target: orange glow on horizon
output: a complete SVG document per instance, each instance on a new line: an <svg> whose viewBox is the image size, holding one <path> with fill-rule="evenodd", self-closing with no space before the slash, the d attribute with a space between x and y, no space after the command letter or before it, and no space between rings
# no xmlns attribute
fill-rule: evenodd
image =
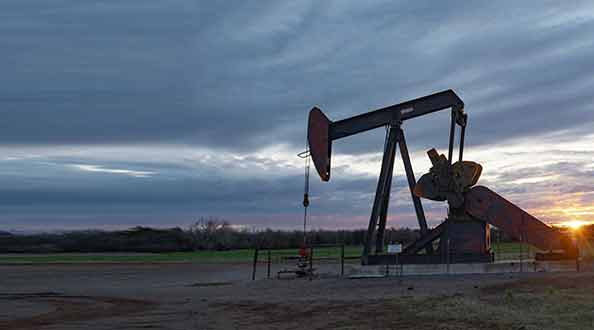
<svg viewBox="0 0 594 330"><path fill-rule="evenodd" d="M566 221L562 223L559 224L559 226L567 227L573 230L579 230L582 226L592 224L591 222L588 222L576 220L572 220L570 221Z"/></svg>
<svg viewBox="0 0 594 330"><path fill-rule="evenodd" d="M583 226L586 225L594 224L594 206L590 203L585 203L583 193L576 193L568 196L558 197L550 197L545 199L550 203L545 206L528 211L538 218L552 224L573 229L578 229Z"/></svg>

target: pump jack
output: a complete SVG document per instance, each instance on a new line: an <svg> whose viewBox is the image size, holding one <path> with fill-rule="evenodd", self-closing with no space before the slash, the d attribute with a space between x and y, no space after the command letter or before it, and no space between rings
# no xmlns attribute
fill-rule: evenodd
<svg viewBox="0 0 594 330"><path fill-rule="evenodd" d="M491 262L490 225L494 225L513 238L535 246L548 253L537 254L537 259L568 259L577 257L577 248L568 236L545 224L484 186L475 186L482 171L482 166L477 163L463 160L464 140L468 117L464 110L464 103L452 89L440 92L337 121L330 121L320 109L315 107L309 112L308 127L308 144L313 163L322 181L330 181L332 141L384 126L387 127L382 163L362 256L362 264ZM384 237L392 182L393 170L397 147L399 147L421 235L419 239L405 247L398 256L384 253ZM416 182L413 172L402 124L405 121L445 109L451 109L451 118L447 158L433 149L427 151L433 167ZM448 216L441 224L432 229L428 227L420 197L438 201L448 201ZM458 151L458 160L454 162L454 143L457 125L461 127Z"/></svg>

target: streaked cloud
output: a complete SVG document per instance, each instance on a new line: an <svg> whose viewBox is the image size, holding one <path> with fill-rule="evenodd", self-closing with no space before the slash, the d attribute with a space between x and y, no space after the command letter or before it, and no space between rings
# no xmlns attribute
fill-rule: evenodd
<svg viewBox="0 0 594 330"><path fill-rule="evenodd" d="M99 165L79 164L71 164L70 166L74 168L82 171L103 173L116 174L120 174L140 178L144 178L149 177L155 174L155 172L145 171L137 171L133 170L125 169L105 168Z"/></svg>
<svg viewBox="0 0 594 330"><path fill-rule="evenodd" d="M494 3L436 2L339 1L280 3L274 1L210 3L196 3L188 0L103 3L67 0L56 3L10 0L0 3L0 71L0 181L0 223L4 226L100 226L185 224L202 215L222 216L241 226L300 227L303 161L295 156L304 149L307 112L315 104L334 120L452 87L464 100L470 117L465 156L484 165L481 182L547 221L590 220L593 200L594 89L594 5L590 2L553 3L507 1ZM312 225L317 226L365 227L380 165L384 131L380 129L333 143L333 181L320 184L312 171ZM433 146L444 152L447 142L448 114L444 112L403 123L417 178L431 166L424 152ZM396 165L390 225L415 226L415 220L400 162ZM443 203L425 203L431 224L439 223L446 212Z"/></svg>

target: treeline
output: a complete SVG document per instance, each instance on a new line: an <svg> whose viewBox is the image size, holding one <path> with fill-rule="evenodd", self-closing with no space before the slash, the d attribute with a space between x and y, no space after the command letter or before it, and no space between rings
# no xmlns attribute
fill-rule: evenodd
<svg viewBox="0 0 594 330"><path fill-rule="evenodd" d="M226 222L208 220L210 221L200 221L190 227L188 231L194 243L194 249L201 250L217 250L251 248L255 247L279 249L286 248L295 248L301 246L304 242L303 231L273 230L269 229L258 231L234 228ZM306 244L333 244L360 245L364 243L366 230L357 229L355 230L313 230L306 233ZM418 231L406 228L400 229L391 228L386 230L386 241L408 243L414 241L419 235Z"/></svg>
<svg viewBox="0 0 594 330"><path fill-rule="evenodd" d="M128 230L118 231L105 231L93 230L58 233L26 234L10 234L6 232L0 232L0 253L47 253L70 252L167 252L205 250L223 250L252 248L256 247L277 249L286 248L297 248L303 244L303 231L270 230L250 230L233 227L228 222L213 218L199 220L187 229L176 228L168 229L159 229L144 227L136 227ZM333 244L362 245L364 241L365 230L315 230L307 233L307 244ZM418 237L418 231L410 229L392 229L386 230L386 240L405 243L411 242Z"/></svg>
<svg viewBox="0 0 594 330"><path fill-rule="evenodd" d="M187 232L178 228L172 229L156 229L141 227L137 227L129 230L119 231L100 231L96 230L67 232L63 233L49 233L22 235L0 235L0 253L47 253L70 252L162 252L189 251L193 250L193 242Z"/></svg>
<svg viewBox="0 0 594 330"><path fill-rule="evenodd" d="M10 234L6 232L0 232L0 253L45 253L68 252L167 252L205 250L223 250L252 248L256 247L277 249L298 247L302 245L304 239L302 231L266 230L255 230L241 229L231 226L228 222L213 218L205 219L203 218L187 229L176 228L168 229L159 229L144 227L136 227L128 230L118 231L100 231L96 230L22 235ZM333 244L360 245L364 243L366 230L362 229L355 230L316 230L308 232L306 238L308 244ZM419 237L419 231L407 228L388 228L385 235L386 242L407 244ZM509 237L492 228L492 240L503 242L510 241ZM583 233L590 235L594 232L594 226L587 226L582 229Z"/></svg>

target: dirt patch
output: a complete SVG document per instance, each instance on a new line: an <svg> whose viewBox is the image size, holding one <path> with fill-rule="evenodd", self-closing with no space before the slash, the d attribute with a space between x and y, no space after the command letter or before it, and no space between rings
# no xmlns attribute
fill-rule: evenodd
<svg viewBox="0 0 594 330"><path fill-rule="evenodd" d="M544 277L538 277L526 279L522 279L511 283L494 285L483 288L482 291L487 294L495 294L505 291L532 292L530 293L547 292L552 289L557 290L572 290L570 289L590 290L594 289L594 274L590 273L574 273L572 274L557 274Z"/></svg>
<svg viewBox="0 0 594 330"><path fill-rule="evenodd" d="M290 295L288 291L280 287L273 290L285 301L264 301L256 299L210 303L209 308L213 329L237 328L246 329L408 329L478 329L484 330L507 329L537 330L546 329L594 329L594 274L538 274L505 280L488 277L438 277L418 279L416 290L407 290L409 285L402 285L398 294L397 282L386 280L347 281L339 282L341 295L335 289L325 295L323 289L309 300L297 295ZM471 282L482 279L480 286ZM440 291L444 286L453 289ZM384 291L379 291L380 285L384 287Z"/></svg>
<svg viewBox="0 0 594 330"><path fill-rule="evenodd" d="M53 292L41 292L39 293L20 293L0 294L0 299L36 301L49 303L55 308L53 311L25 318L0 321L0 329L13 329L17 330L38 329L39 327L76 321L85 321L137 313L150 309L156 305L155 303L142 300L109 297L64 295Z"/></svg>
<svg viewBox="0 0 594 330"><path fill-rule="evenodd" d="M266 304L250 301L239 303L222 304L214 307L219 307L221 313L233 317L234 325L242 329L341 329L418 329L422 330L447 329L502 329L501 324L475 318L447 318L440 314L432 315L421 315L422 308L426 308L428 300L410 297L395 299L372 299L353 302L335 301L308 301L296 303ZM445 300L450 299L443 296Z"/></svg>

